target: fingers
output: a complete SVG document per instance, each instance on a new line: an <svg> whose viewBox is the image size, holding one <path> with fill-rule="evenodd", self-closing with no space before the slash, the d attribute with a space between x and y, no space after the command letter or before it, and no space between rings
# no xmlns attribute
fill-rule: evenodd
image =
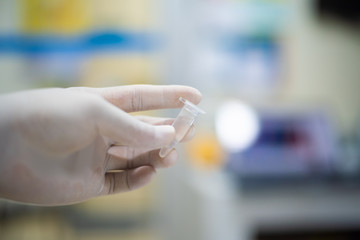
<svg viewBox="0 0 360 240"><path fill-rule="evenodd" d="M159 150L155 150L147 153L144 153L136 157L132 160L125 157L125 153L129 157L131 157L128 152L122 151L126 147L122 146L117 146L109 149L109 154L112 154L109 159L107 169L108 171L105 175L104 185L99 195L106 195L119 193L134 190L144 186L149 183L156 172L154 168L164 167L168 167L175 164L177 158L177 154L175 150L171 151L167 157L162 160L159 156ZM112 171L114 170L125 170L123 171Z"/></svg>
<svg viewBox="0 0 360 240"><path fill-rule="evenodd" d="M119 193L134 190L138 188L142 187L150 182L152 178L155 174L155 169L150 166L143 166L137 168L120 172L114 172L106 173L105 177L104 186L99 194L106 195Z"/></svg>
<svg viewBox="0 0 360 240"><path fill-rule="evenodd" d="M136 151L130 148L123 146L115 146L108 149L109 159L107 165L107 170L121 170L132 169L147 165L156 168L165 168L173 166L177 160L177 152L174 150L169 153L164 159L159 156L159 149L151 151L146 152L142 152L139 150Z"/></svg>
<svg viewBox="0 0 360 240"><path fill-rule="evenodd" d="M148 123L154 125L172 125L175 119L173 118L162 118L158 117L140 116L136 116L136 118L143 122ZM196 131L194 126L191 126L190 128L181 141L181 142L185 142L191 140L195 135Z"/></svg>
<svg viewBox="0 0 360 240"><path fill-rule="evenodd" d="M162 125L156 126L145 123L126 113L103 100L96 108L92 116L101 135L108 137L117 144L148 149L155 149L168 144L175 136L175 131L173 127L168 125Z"/></svg>
<svg viewBox="0 0 360 240"><path fill-rule="evenodd" d="M99 89L98 93L109 102L127 112L150 110L156 109L173 108L179 108L184 105L179 101L179 97L182 97L190 101L195 104L199 103L202 97L201 93L197 89L190 87L186 86L174 85L161 86L147 85L127 85L129 86L112 87Z"/></svg>

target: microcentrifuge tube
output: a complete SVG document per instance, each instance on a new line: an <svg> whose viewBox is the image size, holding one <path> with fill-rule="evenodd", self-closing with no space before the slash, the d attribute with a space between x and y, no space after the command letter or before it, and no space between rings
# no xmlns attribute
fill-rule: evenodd
<svg viewBox="0 0 360 240"><path fill-rule="evenodd" d="M201 109L189 101L181 97L178 99L185 104L176 118L172 125L175 129L175 137L173 141L168 145L161 148L159 155L163 158L168 155L170 151L174 148L177 143L181 141L190 128L195 122L196 118L201 114L205 114L205 112Z"/></svg>

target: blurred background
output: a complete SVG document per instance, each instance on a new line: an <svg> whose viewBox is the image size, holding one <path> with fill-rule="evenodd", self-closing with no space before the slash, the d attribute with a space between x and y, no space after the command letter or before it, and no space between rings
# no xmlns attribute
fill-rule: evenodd
<svg viewBox="0 0 360 240"><path fill-rule="evenodd" d="M95 199L76 205L61 207L36 207L0 200L0 239L136 239L263 240L282 239L311 240L360 239L360 9L356 1L326 0L62 0L0 0L0 89L2 93L33 88L83 86L98 87L132 84L184 84L198 88L204 95L200 106L208 113L198 118L197 135L193 141L178 146L179 162L173 169L159 170L156 179L143 189L129 193ZM154 115L175 117L179 110L167 110L148 113Z"/></svg>

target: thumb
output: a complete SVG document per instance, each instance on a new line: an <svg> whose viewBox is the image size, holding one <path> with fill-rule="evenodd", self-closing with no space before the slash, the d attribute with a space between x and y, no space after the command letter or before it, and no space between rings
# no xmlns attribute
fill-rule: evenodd
<svg viewBox="0 0 360 240"><path fill-rule="evenodd" d="M165 125L155 126L141 121L109 103L105 101L101 105L99 111L95 111L96 116L95 117L97 126L101 135L108 137L117 144L134 147L155 149L166 145L172 141L175 137L175 129L169 125Z"/></svg>

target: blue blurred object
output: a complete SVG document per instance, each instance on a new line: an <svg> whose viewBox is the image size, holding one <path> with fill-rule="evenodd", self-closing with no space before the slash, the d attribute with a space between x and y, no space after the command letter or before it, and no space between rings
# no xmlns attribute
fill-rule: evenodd
<svg viewBox="0 0 360 240"><path fill-rule="evenodd" d="M81 35L67 36L67 37L60 35L27 35L21 34L0 36L0 53L13 53L36 54L58 53L71 52L79 53L92 51L112 49L112 50L133 51L152 51L156 46L156 42L155 37L151 36L151 34L141 33L117 32L98 32Z"/></svg>

